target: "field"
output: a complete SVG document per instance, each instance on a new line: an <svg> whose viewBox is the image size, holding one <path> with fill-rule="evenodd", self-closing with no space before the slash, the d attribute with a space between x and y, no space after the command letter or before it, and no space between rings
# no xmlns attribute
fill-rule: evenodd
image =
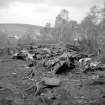
<svg viewBox="0 0 105 105"><path fill-rule="evenodd" d="M105 73L104 69L103 71L98 70L93 72L82 73L77 70L69 71L68 70L66 74L65 71L66 68L62 69L64 70L64 73L59 74L55 74L49 71L39 63L35 66L29 67L27 66L27 62L23 60L12 59L11 56L11 55L0 56L0 105L105 105ZM44 77L53 78L57 78L56 82L48 83L46 86L42 82L42 80ZM60 80L60 85L58 82L57 84L57 80ZM48 86L49 83L51 86L50 85Z"/></svg>

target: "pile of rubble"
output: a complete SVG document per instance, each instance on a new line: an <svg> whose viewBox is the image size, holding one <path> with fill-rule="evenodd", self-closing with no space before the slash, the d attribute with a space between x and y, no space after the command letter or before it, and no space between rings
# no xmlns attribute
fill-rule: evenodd
<svg viewBox="0 0 105 105"><path fill-rule="evenodd" d="M78 48L74 46L74 47L69 45L69 47L61 48L55 46L51 47L53 46L47 47L40 47L42 46L33 47L30 49L23 49L16 52L12 55L13 60L14 59L25 60L27 62L27 66L32 67L38 64L39 63L43 65L43 67L44 67L49 71L53 72L53 73L57 74L72 70L78 67L80 70L84 72L89 71L93 71L97 69L97 70L99 69L100 70L104 70L104 65L102 65L102 62L99 62L92 57L91 56L90 54L87 54L79 51L79 48Z"/></svg>

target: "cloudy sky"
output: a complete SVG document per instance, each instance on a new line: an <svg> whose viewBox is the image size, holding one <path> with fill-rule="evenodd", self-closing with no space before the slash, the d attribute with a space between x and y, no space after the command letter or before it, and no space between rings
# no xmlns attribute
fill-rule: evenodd
<svg viewBox="0 0 105 105"><path fill-rule="evenodd" d="M79 22L81 21L88 11L90 7L94 5L98 5L101 6L105 0L0 0L0 23L22 23L29 24L40 25L44 26L46 22L52 22L50 23L54 24L55 18L59 13L61 9L67 9L69 11L69 15L70 19L77 20Z"/></svg>

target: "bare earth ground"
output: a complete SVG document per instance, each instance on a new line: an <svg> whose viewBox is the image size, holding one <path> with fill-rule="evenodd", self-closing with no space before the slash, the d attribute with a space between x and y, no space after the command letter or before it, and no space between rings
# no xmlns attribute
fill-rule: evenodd
<svg viewBox="0 0 105 105"><path fill-rule="evenodd" d="M25 61L23 61L13 60L8 57L1 57L0 60L0 105L105 105L105 73L104 71L85 74L79 75L81 74L75 73L73 73L69 72L68 74L60 75L53 75L49 73L42 67L41 66L32 68L26 68L25 65ZM61 80L62 82L62 84L58 87L53 88L49 89L45 89L42 93L45 95L38 94L38 95L35 94L36 90L37 89L33 87L35 87L37 82L44 76L48 76L51 77L55 76ZM28 72L32 70L33 69L35 74L33 78L35 80L33 81L28 78L27 79L28 74L25 74ZM97 74L99 74L103 77L99 80L99 78L97 81Z"/></svg>

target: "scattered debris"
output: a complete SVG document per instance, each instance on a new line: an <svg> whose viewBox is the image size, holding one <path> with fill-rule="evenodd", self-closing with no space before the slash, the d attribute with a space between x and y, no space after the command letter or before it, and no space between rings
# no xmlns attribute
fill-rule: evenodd
<svg viewBox="0 0 105 105"><path fill-rule="evenodd" d="M91 72L100 71L105 71L105 65L102 61L98 59L94 59L90 54L82 52L81 51L77 46L72 46L69 45L65 46L47 46L37 46L29 48L22 48L18 50L12 52L12 59L16 59L13 61L18 61L22 60L26 66L24 71L22 67L21 69L22 72L19 71L21 76L19 77L17 76L19 72L12 72L10 77L8 75L8 78L14 78L12 79L16 82L11 81L14 83L4 84L0 86L0 91L4 90L3 89L3 86L9 89L13 92L15 97L14 99L16 104L19 103L23 103L26 101L25 105L28 105L27 100L29 104L33 104L38 101L42 102L41 104L43 103L54 102L47 105L57 105L62 103L60 103L61 101L64 105L68 102L73 105L75 105L71 103L73 99L71 95L78 97L74 99L79 103L82 104L86 99L87 98L84 94L88 95L87 94L84 85L85 84L88 84L90 80L92 83L88 85L91 86L93 85L96 86L102 85L103 87L105 84L105 76L101 76L97 74L93 74L93 76ZM23 96L22 97L18 96L15 96L22 92ZM88 76L88 73L91 73L91 75L92 76ZM19 80L18 83L16 78L20 79ZM82 86L80 89L80 84L83 84ZM6 78L6 83L9 82L7 80ZM60 79L63 77L65 79ZM3 100L0 100L2 102L3 104ZM70 79L72 80L70 82L69 78ZM73 91L75 92L73 94L72 90ZM64 99L66 100L64 102L63 98ZM81 93L83 94L79 94L79 92ZM75 75L72 74L75 73ZM61 90L58 89L62 88L61 89ZM69 75L64 75L67 74ZM26 87L24 86L27 85ZM29 103L32 102L34 103Z"/></svg>
<svg viewBox="0 0 105 105"><path fill-rule="evenodd" d="M61 83L61 82L58 78L54 78L53 76L53 78L45 77L43 79L42 77L41 83L42 81L43 85L50 86L55 86L55 87L60 85Z"/></svg>

